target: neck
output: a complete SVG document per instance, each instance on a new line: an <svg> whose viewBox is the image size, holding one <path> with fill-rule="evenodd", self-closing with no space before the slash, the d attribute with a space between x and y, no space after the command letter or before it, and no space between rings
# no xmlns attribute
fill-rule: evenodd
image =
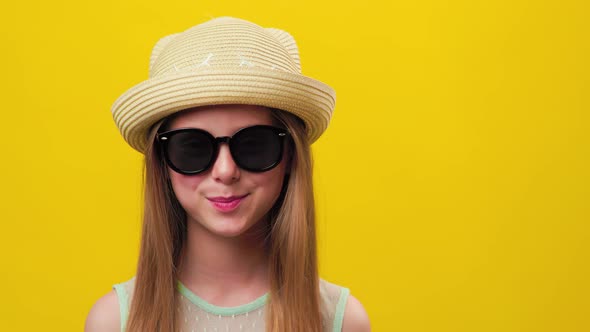
<svg viewBox="0 0 590 332"><path fill-rule="evenodd" d="M190 285L192 289L207 291L252 288L266 288L268 277L268 258L260 228L266 225L264 221L259 222L248 231L240 236L228 238L212 233L198 222L189 218L187 222L187 237L181 253L179 268L179 279L186 285Z"/></svg>

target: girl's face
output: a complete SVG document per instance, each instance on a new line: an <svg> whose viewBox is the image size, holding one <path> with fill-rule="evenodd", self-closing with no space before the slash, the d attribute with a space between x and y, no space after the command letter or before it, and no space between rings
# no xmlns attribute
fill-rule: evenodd
<svg viewBox="0 0 590 332"><path fill-rule="evenodd" d="M231 155L227 144L221 144L217 158L209 169L196 175L183 175L167 167L175 195L187 213L187 223L195 225L217 235L225 237L233 237L241 235L261 220L274 204L280 193L287 166L287 150L284 150L283 158L277 166L265 172L259 173L250 172L239 168L234 161ZM214 137L225 136L231 136L241 128L259 124L273 125L270 109L261 106L247 105L213 105L201 107L178 114L169 125L168 130L190 127L200 128L210 132ZM230 211L220 206L225 204L215 204L211 199L217 197L244 196L238 206Z"/></svg>

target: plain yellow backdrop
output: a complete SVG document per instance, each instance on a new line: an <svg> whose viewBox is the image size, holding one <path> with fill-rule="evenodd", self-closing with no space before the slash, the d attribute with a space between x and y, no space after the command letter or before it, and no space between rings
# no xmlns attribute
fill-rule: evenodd
<svg viewBox="0 0 590 332"><path fill-rule="evenodd" d="M158 39L218 16L235 16L289 31L299 43L303 73L333 86L337 93L336 109L327 132L313 145L317 199L321 277L348 287L367 309L374 331L590 331L590 135L589 106L590 12L586 1L284 1L69 1L6 2L1 17L2 39L0 43L2 101L0 251L2 255L0 321L1 331L81 331L90 306L102 295L134 274L139 245L141 156L126 145L116 129L109 108L123 91L147 78L150 50Z"/></svg>

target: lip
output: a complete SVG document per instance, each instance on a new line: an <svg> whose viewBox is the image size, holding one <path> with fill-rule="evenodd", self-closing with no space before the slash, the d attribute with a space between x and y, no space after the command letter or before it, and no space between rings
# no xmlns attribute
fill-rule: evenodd
<svg viewBox="0 0 590 332"><path fill-rule="evenodd" d="M241 199L247 196L249 194L244 194L246 195L236 196L229 196L225 197L223 196L211 197L207 197L207 199L213 202L217 202L226 203L231 202L238 199Z"/></svg>
<svg viewBox="0 0 590 332"><path fill-rule="evenodd" d="M221 212L229 212L235 210L240 204L247 195L242 196L219 197L207 198L211 203L214 208Z"/></svg>

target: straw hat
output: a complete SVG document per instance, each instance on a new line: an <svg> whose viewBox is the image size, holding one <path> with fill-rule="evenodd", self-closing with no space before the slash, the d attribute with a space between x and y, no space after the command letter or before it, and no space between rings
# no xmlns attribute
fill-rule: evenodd
<svg viewBox="0 0 590 332"><path fill-rule="evenodd" d="M264 28L246 20L230 17L219 17L190 28L182 32L166 36L157 41L151 53L148 79L128 89L112 104L112 114L119 131L130 146L143 154L146 149L148 129L154 124L165 117L183 109L206 105L223 104L251 104L281 109L299 116L306 124L308 140L310 144L317 140L326 129L331 118L335 104L335 92L331 87L317 80L302 75L297 45L293 37L285 31L273 28Z"/></svg>

